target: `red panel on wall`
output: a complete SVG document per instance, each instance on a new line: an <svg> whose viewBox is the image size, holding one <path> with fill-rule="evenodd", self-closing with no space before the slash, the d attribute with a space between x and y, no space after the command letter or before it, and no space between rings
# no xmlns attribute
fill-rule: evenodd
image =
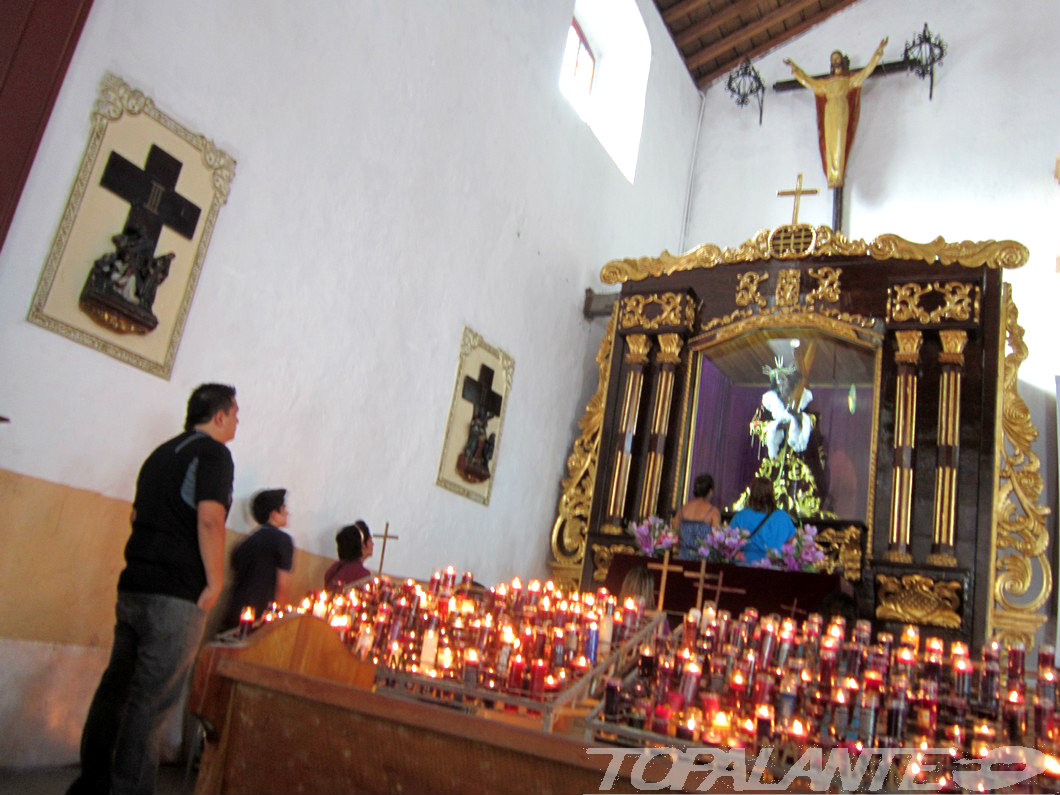
<svg viewBox="0 0 1060 795"><path fill-rule="evenodd" d="M1 0L0 5L0 249L3 244L55 100L93 0Z"/></svg>

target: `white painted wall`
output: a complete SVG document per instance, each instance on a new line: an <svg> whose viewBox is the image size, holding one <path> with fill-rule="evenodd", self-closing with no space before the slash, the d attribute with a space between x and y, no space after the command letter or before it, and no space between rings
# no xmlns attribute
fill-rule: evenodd
<svg viewBox="0 0 1060 795"><path fill-rule="evenodd" d="M831 225L832 206L819 158L813 96L808 91L772 92L772 84L792 77L783 60L788 57L811 74L826 73L832 49L849 53L854 69L866 63L883 37L890 37L883 60L900 60L904 46L926 23L948 43L948 53L935 75L934 100L928 100L928 83L910 74L869 79L862 90L860 121L847 172L846 199L849 236L868 240L890 232L925 243L940 235L948 241L1014 239L1030 248L1030 260L1022 269L1007 272L1031 354L1020 370L1020 388L1040 435L1034 449L1041 459L1055 538L1057 500L1056 429L1054 377L1060 370L1057 257L1060 253L1060 187L1053 173L1060 148L1060 61L1060 3L1016 0L1004 3L956 3L943 0L863 0L754 63L767 87L762 127L756 109L738 108L726 92L724 77L706 89L686 249L706 242L735 247L761 230L791 222L792 201L775 197L778 190L793 188L798 171L805 174L805 187L819 187L823 195L802 198L800 222Z"/></svg>
<svg viewBox="0 0 1060 795"><path fill-rule="evenodd" d="M186 395L201 381L218 380L238 386L242 422L234 443L237 501L264 485L288 486L295 543L317 553L333 554L335 529L360 516L379 532L387 520L401 539L387 549L387 570L421 576L449 562L485 581L546 574L547 541L572 436L595 374L591 354L602 332L579 315L584 290L609 258L679 245L700 100L651 2L640 0L653 50L637 179L630 185L557 90L559 67L574 0L369 1L195 0L95 0L0 257L0 412L12 418L0 441L0 467L129 499L137 470L148 450L181 428ZM99 81L108 69L142 90L182 124L213 139L239 162L230 198L220 216L170 382L163 381L25 322L28 307L84 148ZM467 324L510 353L516 362L491 504L484 508L434 485L452 393L462 327ZM229 525L249 527L241 503Z"/></svg>

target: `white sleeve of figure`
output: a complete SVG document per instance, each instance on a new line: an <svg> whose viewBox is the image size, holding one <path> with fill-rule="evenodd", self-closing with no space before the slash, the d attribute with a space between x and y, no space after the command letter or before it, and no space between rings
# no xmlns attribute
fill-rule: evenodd
<svg viewBox="0 0 1060 795"><path fill-rule="evenodd" d="M806 413L799 414L798 433L794 435L794 438L789 437L789 443L795 452L802 452L806 449L812 430L813 425L811 416Z"/></svg>
<svg viewBox="0 0 1060 795"><path fill-rule="evenodd" d="M763 394L761 401L763 407L769 411L773 418L778 420L784 416L787 412L786 408L775 391L769 390Z"/></svg>
<svg viewBox="0 0 1060 795"><path fill-rule="evenodd" d="M769 458L776 458L779 448L784 435L783 431L779 427L779 420L774 420L766 426L766 445Z"/></svg>

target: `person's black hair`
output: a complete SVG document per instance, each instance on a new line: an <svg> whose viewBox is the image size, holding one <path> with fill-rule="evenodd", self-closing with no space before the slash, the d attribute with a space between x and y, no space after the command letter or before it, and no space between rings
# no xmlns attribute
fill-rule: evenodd
<svg viewBox="0 0 1060 795"><path fill-rule="evenodd" d="M767 478L757 477L751 483L748 500L748 506L754 511L766 513L770 513L776 509L775 497L772 484Z"/></svg>
<svg viewBox="0 0 1060 795"><path fill-rule="evenodd" d="M714 487L714 480L711 474L704 473L696 477L693 486L693 497L700 498L705 498L710 494Z"/></svg>
<svg viewBox="0 0 1060 795"><path fill-rule="evenodd" d="M286 489L266 489L259 492L253 497L251 505L251 513L255 520L260 524L266 523L273 512L281 509L285 503Z"/></svg>
<svg viewBox="0 0 1060 795"><path fill-rule="evenodd" d="M363 546L371 537L371 532L364 520L357 520L356 522L341 529L336 536L337 552L340 561L348 561L361 560L364 553Z"/></svg>
<svg viewBox="0 0 1060 795"><path fill-rule="evenodd" d="M227 385L212 383L199 385L192 393L188 400L185 424L185 430L190 430L199 425L212 419L218 411L227 412L232 408L236 394L235 388Z"/></svg>

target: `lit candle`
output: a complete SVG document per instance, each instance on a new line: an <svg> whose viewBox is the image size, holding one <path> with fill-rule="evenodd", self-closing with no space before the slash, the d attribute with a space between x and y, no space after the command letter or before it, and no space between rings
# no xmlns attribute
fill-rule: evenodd
<svg viewBox="0 0 1060 795"><path fill-rule="evenodd" d="M696 694L699 687L702 670L700 666L694 661L686 662L682 671L679 688L679 692L684 704L694 704L696 700Z"/></svg>
<svg viewBox="0 0 1060 795"><path fill-rule="evenodd" d="M690 714L687 719L683 721L676 726L676 737L687 742L695 742L697 728L695 716Z"/></svg>
<svg viewBox="0 0 1060 795"><path fill-rule="evenodd" d="M531 668L530 697L539 699L543 696L547 667L545 660L539 658L534 660Z"/></svg>
<svg viewBox="0 0 1060 795"><path fill-rule="evenodd" d="M463 684L468 687L476 687L478 683L479 670L480 666L478 649L473 648L468 648L464 654L463 677Z"/></svg>
<svg viewBox="0 0 1060 795"><path fill-rule="evenodd" d="M255 612L253 607L248 605L243 610L240 616L239 631L239 637L246 637L255 620Z"/></svg>
<svg viewBox="0 0 1060 795"><path fill-rule="evenodd" d="M1026 713L1024 695L1014 686L1009 692L1004 708L1004 718L1007 740L1014 744L1021 744L1026 730Z"/></svg>
<svg viewBox="0 0 1060 795"><path fill-rule="evenodd" d="M756 728L755 735L758 742L763 743L769 738L773 731L774 719L774 709L772 705L766 704L760 704L755 711L755 722Z"/></svg>
<svg viewBox="0 0 1060 795"><path fill-rule="evenodd" d="M584 655L580 655L573 661L572 665L573 671L575 675L582 675L587 673L590 668L589 660Z"/></svg>
<svg viewBox="0 0 1060 795"><path fill-rule="evenodd" d="M321 592L321 597L316 600L313 604L312 611L313 616L322 619L326 618L328 606L325 592Z"/></svg>
<svg viewBox="0 0 1060 795"><path fill-rule="evenodd" d="M330 625L339 632L340 639L345 643L348 639L352 622L351 618L348 614L344 613L343 614L331 616Z"/></svg>
<svg viewBox="0 0 1060 795"><path fill-rule="evenodd" d="M519 691L523 689L523 679L525 672L525 661L521 654L517 653L511 661L508 672L507 689L514 691Z"/></svg>
<svg viewBox="0 0 1060 795"><path fill-rule="evenodd" d="M589 625L584 631L584 655L590 663L595 664L597 659L597 655L599 640L599 628L597 622L593 621Z"/></svg>
<svg viewBox="0 0 1060 795"><path fill-rule="evenodd" d="M564 666L566 661L566 652L564 639L565 633L562 627L555 627L552 632L553 636L551 650L552 651L551 658L553 667L560 668Z"/></svg>
<svg viewBox="0 0 1060 795"><path fill-rule="evenodd" d="M438 648L438 633L433 629L428 629L425 633L423 637L419 662L421 668L431 670L435 666Z"/></svg>

